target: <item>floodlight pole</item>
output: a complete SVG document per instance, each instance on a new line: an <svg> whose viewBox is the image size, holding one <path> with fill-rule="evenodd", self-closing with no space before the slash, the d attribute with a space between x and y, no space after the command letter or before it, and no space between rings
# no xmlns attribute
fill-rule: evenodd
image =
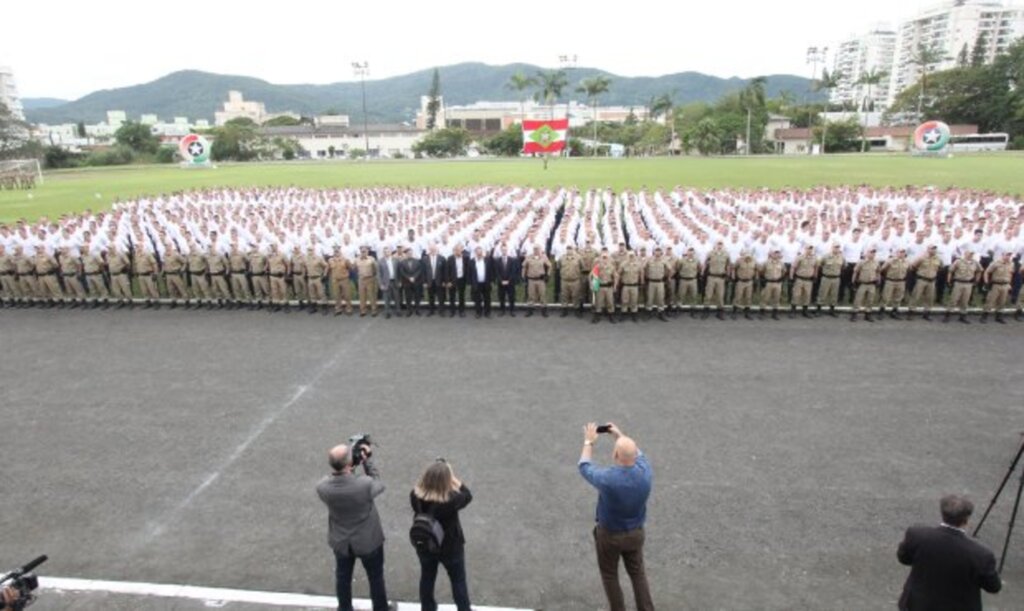
<svg viewBox="0 0 1024 611"><path fill-rule="evenodd" d="M571 87L571 83L568 82L568 71L577 68L578 55L574 54L565 54L559 56L559 62L560 68L566 71L567 75L567 87ZM570 131L569 127L570 117L571 89L567 93L566 112L567 126L565 156L569 157L571 153L571 149L569 145L569 139Z"/></svg>
<svg viewBox="0 0 1024 611"><path fill-rule="evenodd" d="M825 63L827 55L828 47L820 47L812 46L807 49L806 58L806 62L812 66L811 81L809 84L809 92L814 83L817 73L818 62ZM810 95L807 99L808 107L808 124L809 136L813 134L812 120L813 112L810 106ZM813 137L809 137L808 142L808 154L811 154L813 150ZM827 114L827 101L824 108ZM824 152L824 139L823 141L823 154Z"/></svg>
<svg viewBox="0 0 1024 611"><path fill-rule="evenodd" d="M354 75L360 77L361 81L362 99L362 106L364 130L364 135L365 157L369 158L368 124L366 98L365 83L365 78L369 73L369 62L365 60L361 62L352 62L352 66Z"/></svg>

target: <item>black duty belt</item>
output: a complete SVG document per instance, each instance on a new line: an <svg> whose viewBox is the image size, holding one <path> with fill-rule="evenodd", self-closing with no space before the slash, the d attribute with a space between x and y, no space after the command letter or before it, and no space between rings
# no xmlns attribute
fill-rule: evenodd
<svg viewBox="0 0 1024 611"><path fill-rule="evenodd" d="M62 276L67 277L75 277L79 274L76 272L72 272L70 273L62 273Z"/></svg>
<svg viewBox="0 0 1024 611"><path fill-rule="evenodd" d="M189 270L189 273L193 276L203 276L206 274L206 270L200 271Z"/></svg>
<svg viewBox="0 0 1024 611"><path fill-rule="evenodd" d="M246 273L244 269L242 270L232 270L231 273L234 274L239 275L243 275Z"/></svg>
<svg viewBox="0 0 1024 611"><path fill-rule="evenodd" d="M111 276L122 276L127 274L127 272L122 272L124 271L120 272L111 272Z"/></svg>
<svg viewBox="0 0 1024 611"><path fill-rule="evenodd" d="M678 279L685 281L692 281L698 279L695 277L686 277L680 276L680 278Z"/></svg>
<svg viewBox="0 0 1024 611"><path fill-rule="evenodd" d="M936 280L934 276L932 277L917 276L917 281L932 282Z"/></svg>
<svg viewBox="0 0 1024 611"><path fill-rule="evenodd" d="M836 279L840 278L840 275L836 275L822 274L822 277L825 278Z"/></svg>
<svg viewBox="0 0 1024 611"><path fill-rule="evenodd" d="M886 281L893 282L901 282L906 280L906 277L894 278L892 278L886 277Z"/></svg>
<svg viewBox="0 0 1024 611"><path fill-rule="evenodd" d="M646 281L649 283L653 283L655 284L659 283L663 283L666 281L662 279L653 280L655 279L647 279Z"/></svg>
<svg viewBox="0 0 1024 611"><path fill-rule="evenodd" d="M285 276L285 274L281 273L271 273L268 275L272 276L270 277L281 278Z"/></svg>
<svg viewBox="0 0 1024 611"><path fill-rule="evenodd" d="M743 283L753 282L753 278L743 279L744 278L739 278L735 281L738 282L745 282Z"/></svg>
<svg viewBox="0 0 1024 611"><path fill-rule="evenodd" d="M223 271L219 272L215 272L211 271L210 274L212 276L227 276L229 272Z"/></svg>
<svg viewBox="0 0 1024 611"><path fill-rule="evenodd" d="M531 281L541 281L545 280L545 277L541 276L542 277L528 277L527 279Z"/></svg>
<svg viewBox="0 0 1024 611"><path fill-rule="evenodd" d="M103 273L100 271L96 271L98 272L85 272L85 275L88 276L93 276L100 275Z"/></svg>
<svg viewBox="0 0 1024 611"><path fill-rule="evenodd" d="M323 276L321 275L306 275L307 280L322 280Z"/></svg>
<svg viewBox="0 0 1024 611"><path fill-rule="evenodd" d="M954 283L963 284L974 284L974 280L954 280Z"/></svg>
<svg viewBox="0 0 1024 611"><path fill-rule="evenodd" d="M14 275L14 272L0 272L0 276L9 276Z"/></svg>
<svg viewBox="0 0 1024 611"><path fill-rule="evenodd" d="M182 275L183 272L179 270L166 270L163 272L167 275L173 275L178 276Z"/></svg>
<svg viewBox="0 0 1024 611"><path fill-rule="evenodd" d="M874 286L876 282L872 281L866 282L862 282L858 281L857 284L860 286Z"/></svg>
<svg viewBox="0 0 1024 611"><path fill-rule="evenodd" d="M37 272L35 273L39 276L48 276L55 275L56 272L51 271L49 272Z"/></svg>
<svg viewBox="0 0 1024 611"><path fill-rule="evenodd" d="M803 280L809 281L813 281L814 279L813 275L812 277L799 276L798 274L797 278Z"/></svg>
<svg viewBox="0 0 1024 611"><path fill-rule="evenodd" d="M995 285L1007 285L1011 283L1007 282L996 282L994 281L990 284Z"/></svg>
<svg viewBox="0 0 1024 611"><path fill-rule="evenodd" d="M709 273L707 274L709 277L724 278L725 276L725 274L714 274Z"/></svg>
<svg viewBox="0 0 1024 611"><path fill-rule="evenodd" d="M622 286L625 287L635 287L639 286L639 283L622 283Z"/></svg>
<svg viewBox="0 0 1024 611"><path fill-rule="evenodd" d="M767 280L766 278L766 283L769 284L779 284L783 282L781 279L777 280Z"/></svg>

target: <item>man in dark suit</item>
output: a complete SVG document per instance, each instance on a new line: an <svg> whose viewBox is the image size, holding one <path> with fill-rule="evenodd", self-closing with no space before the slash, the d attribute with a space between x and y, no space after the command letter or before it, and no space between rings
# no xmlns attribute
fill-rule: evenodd
<svg viewBox="0 0 1024 611"><path fill-rule="evenodd" d="M445 278L445 284L448 291L451 317L455 317L457 311L460 317L465 317L465 293L469 277L470 257L463 250L461 245L454 246L453 254L446 259L447 266Z"/></svg>
<svg viewBox="0 0 1024 611"><path fill-rule="evenodd" d="M340 610L352 611L351 583L356 559L360 560L367 574L374 611L383 611L397 607L388 603L384 577L384 531L374 501L385 489L368 447L361 447L363 460L364 475L354 474L352 453L348 446L340 445L331 449L328 456L332 474L324 478L317 486L318 495L328 508L329 514L328 542L334 553L336 561L336 591Z"/></svg>
<svg viewBox="0 0 1024 611"><path fill-rule="evenodd" d="M912 567L899 602L900 611L980 611L982 607L980 589L997 594L1002 586L996 567L995 555L989 549L969 536L965 529L974 506L967 498L956 495L947 495L940 500L942 523L938 526L917 525L909 528L898 548L897 555L899 562Z"/></svg>
<svg viewBox="0 0 1024 611"><path fill-rule="evenodd" d="M484 316L489 318L491 309L491 283L493 279L493 267L491 258L485 255L482 247L477 245L474 256L469 265L469 278L472 289L473 299L477 318Z"/></svg>
<svg viewBox="0 0 1024 611"><path fill-rule="evenodd" d="M391 254L390 250L386 245L381 248L383 256L378 263L378 285L382 294L384 302L385 318L391 318L391 311L394 307L394 303L400 301L399 292L399 263Z"/></svg>
<svg viewBox="0 0 1024 611"><path fill-rule="evenodd" d="M443 307L446 298L445 291L447 262L444 257L439 255L437 246L432 244L424 255L421 265L423 272L424 284L429 300L429 310L427 316L434 316L436 305Z"/></svg>
<svg viewBox="0 0 1024 611"><path fill-rule="evenodd" d="M405 247L404 256L400 264L400 272L402 292L406 309L406 316L410 317L414 314L420 316L421 291L424 280L423 271L421 265L421 259L413 256L412 248Z"/></svg>
<svg viewBox="0 0 1024 611"><path fill-rule="evenodd" d="M519 258L507 246L503 246L500 253L494 260L494 274L496 279L500 309L499 316L504 316L506 312L506 301L510 317L515 317L515 297L517 285L521 272Z"/></svg>

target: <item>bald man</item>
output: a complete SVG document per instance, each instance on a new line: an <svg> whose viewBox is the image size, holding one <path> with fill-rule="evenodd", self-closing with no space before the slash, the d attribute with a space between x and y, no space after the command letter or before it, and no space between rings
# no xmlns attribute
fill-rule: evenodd
<svg viewBox="0 0 1024 611"><path fill-rule="evenodd" d="M353 460L348 445L337 445L329 451L328 461L333 473L325 478L317 485L317 494L328 507L329 515L328 543L334 552L336 561L336 589L340 610L352 611L351 583L356 558L360 560L367 574L374 611L384 611L394 608L388 604L384 578L384 532L373 500L386 490L367 446L363 448L363 476L353 473Z"/></svg>
<svg viewBox="0 0 1024 611"><path fill-rule="evenodd" d="M612 457L614 466L601 467L592 465L593 446L599 436L598 427L594 422L584 426L584 443L578 466L582 477L599 491L594 534L598 563L604 589L612 611L625 611L624 595L618 580L618 564L621 556L631 580L637 611L653 611L654 608L644 568L643 549L645 535L646 503L652 489L652 472L650 464L633 439L624 435L615 424L607 424L607 431L615 440Z"/></svg>

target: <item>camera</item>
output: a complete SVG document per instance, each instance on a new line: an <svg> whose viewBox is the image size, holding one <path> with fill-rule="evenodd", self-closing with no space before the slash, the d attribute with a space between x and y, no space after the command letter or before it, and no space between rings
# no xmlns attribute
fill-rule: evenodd
<svg viewBox="0 0 1024 611"><path fill-rule="evenodd" d="M609 433L611 429L611 425L609 424L602 424L604 425L600 425L596 428L596 432L600 434L605 434Z"/></svg>
<svg viewBox="0 0 1024 611"><path fill-rule="evenodd" d="M369 434L361 433L357 433L349 438L349 451L352 458L352 464L353 468L357 467L362 463L364 458L363 453L364 448L368 453L372 451L371 446L375 445Z"/></svg>
<svg viewBox="0 0 1024 611"><path fill-rule="evenodd" d="M36 600L33 592L39 587L38 577L30 571L40 565L49 558L45 555L41 555L23 566L0 577L0 589L10 586L17 592L17 599L11 603L11 608L18 611L32 604Z"/></svg>

